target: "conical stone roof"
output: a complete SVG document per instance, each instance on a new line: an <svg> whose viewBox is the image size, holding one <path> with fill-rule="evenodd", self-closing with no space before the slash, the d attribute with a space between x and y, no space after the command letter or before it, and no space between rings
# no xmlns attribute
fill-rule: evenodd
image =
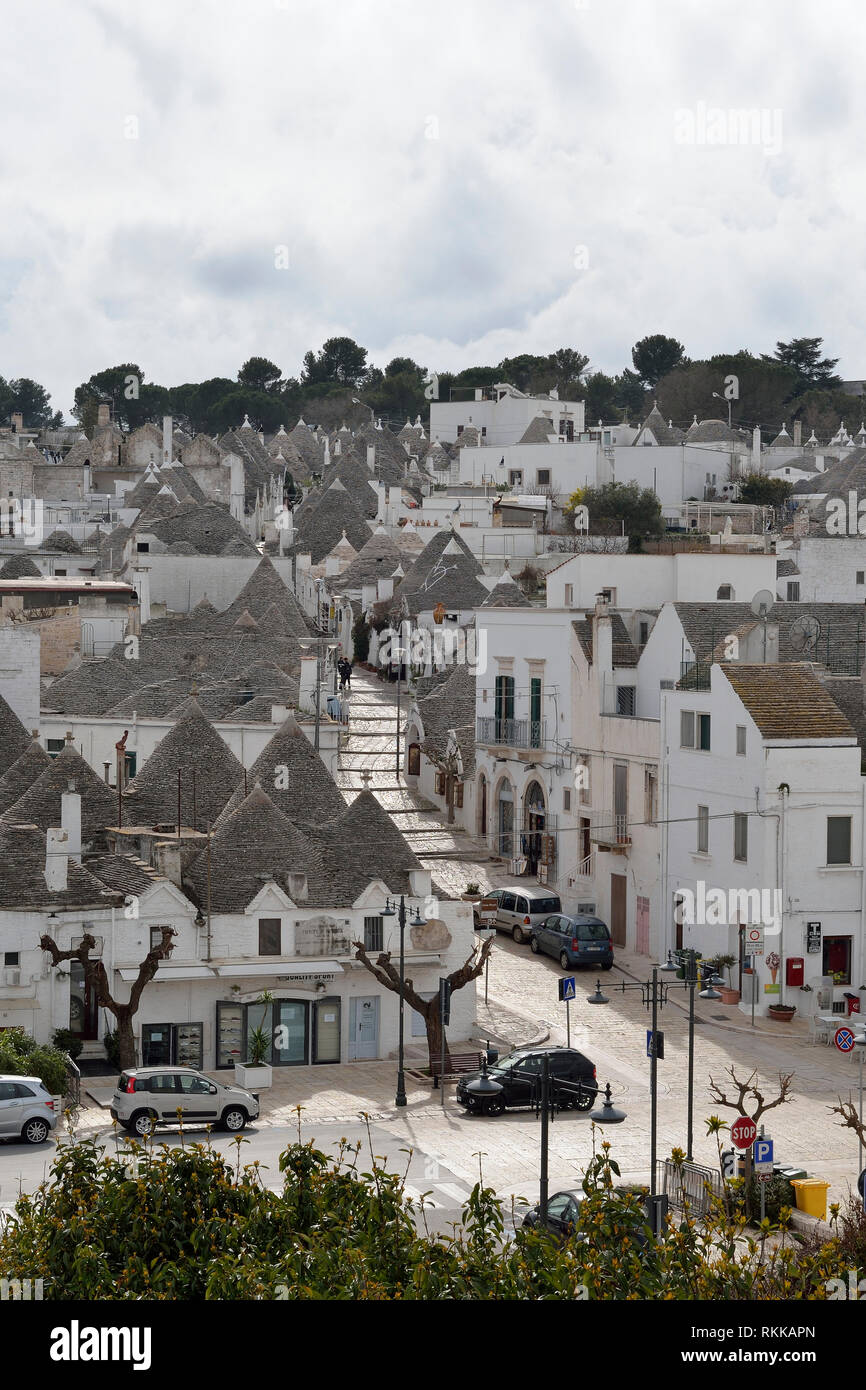
<svg viewBox="0 0 866 1390"><path fill-rule="evenodd" d="M178 816L178 772L181 784L181 824L203 829L216 819L243 776L243 767L205 716L196 700L191 697L179 711L177 722L161 741L123 793L123 817L125 825L176 824ZM193 805L193 772L195 772L195 809Z"/></svg>
<svg viewBox="0 0 866 1390"><path fill-rule="evenodd" d="M381 879L394 894L409 893L411 889L409 873L423 868L402 834L372 792L363 790L336 820L304 827L307 833L318 840L322 848L321 866L322 880L321 888L327 899L335 905L348 905L356 901L372 879Z"/></svg>
<svg viewBox="0 0 866 1390"><path fill-rule="evenodd" d="M242 913L269 880L275 882L292 898L293 893L289 875L295 873L315 877L316 848L277 808L260 784L255 784L231 815L221 820L211 839L209 861L210 889L208 893L208 854L205 850L193 859L184 883L202 908L209 905L211 913Z"/></svg>
<svg viewBox="0 0 866 1390"><path fill-rule="evenodd" d="M33 736L26 730L18 717L4 698L0 695L0 776L28 749Z"/></svg>
<svg viewBox="0 0 866 1390"><path fill-rule="evenodd" d="M335 782L294 716L288 716L254 762L247 775L246 787L260 783L279 810L293 823L328 820L345 812L346 804ZM244 798L243 776L220 818L220 824L234 813Z"/></svg>
<svg viewBox="0 0 866 1390"><path fill-rule="evenodd" d="M43 830L61 825L61 800L63 793L73 790L81 796L81 821L82 847L92 846L99 847L105 842L105 826L117 824L116 799L111 789L94 771L70 743L56 756L23 794L4 814L4 819L17 824L35 824Z"/></svg>
<svg viewBox="0 0 866 1390"><path fill-rule="evenodd" d="M0 815L16 803L32 785L52 760L35 738L25 751L6 771L0 779Z"/></svg>

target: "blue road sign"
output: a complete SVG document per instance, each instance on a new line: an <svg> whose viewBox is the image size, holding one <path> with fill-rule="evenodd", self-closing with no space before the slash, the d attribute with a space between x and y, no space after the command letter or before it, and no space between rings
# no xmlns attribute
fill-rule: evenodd
<svg viewBox="0 0 866 1390"><path fill-rule="evenodd" d="M657 1030L654 1035L653 1030L649 1029L646 1032L647 1045L646 1043L646 1056L652 1060L653 1056L660 1060L664 1059L664 1034L661 1030Z"/></svg>
<svg viewBox="0 0 866 1390"><path fill-rule="evenodd" d="M753 1155L755 1164L772 1164L773 1160L773 1140L766 1138L760 1138L755 1140L753 1148Z"/></svg>
<svg viewBox="0 0 866 1390"><path fill-rule="evenodd" d="M576 981L575 977L565 977L559 980L559 997L560 1001L569 1001L576 999Z"/></svg>

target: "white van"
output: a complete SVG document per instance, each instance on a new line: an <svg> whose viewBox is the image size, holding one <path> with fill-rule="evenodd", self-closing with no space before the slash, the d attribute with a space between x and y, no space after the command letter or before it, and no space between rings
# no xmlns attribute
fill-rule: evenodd
<svg viewBox="0 0 866 1390"><path fill-rule="evenodd" d="M529 942L531 927L540 926L549 915L563 911L560 896L541 886L521 885L504 886L487 895L499 899L495 922L497 930L509 933L518 944Z"/></svg>

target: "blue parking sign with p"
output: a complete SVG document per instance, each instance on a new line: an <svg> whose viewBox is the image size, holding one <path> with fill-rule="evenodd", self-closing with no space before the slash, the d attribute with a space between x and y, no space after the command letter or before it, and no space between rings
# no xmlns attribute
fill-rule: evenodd
<svg viewBox="0 0 866 1390"><path fill-rule="evenodd" d="M770 1139L763 1138L754 1140L753 1155L755 1164L769 1164L773 1162L773 1141Z"/></svg>
<svg viewBox="0 0 866 1390"><path fill-rule="evenodd" d="M575 977L565 977L559 980L559 997L560 1001L569 1001L576 999L576 982Z"/></svg>

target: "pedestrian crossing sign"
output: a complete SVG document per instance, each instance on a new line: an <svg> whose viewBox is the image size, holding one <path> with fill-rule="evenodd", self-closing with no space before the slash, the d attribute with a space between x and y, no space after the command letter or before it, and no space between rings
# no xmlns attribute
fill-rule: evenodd
<svg viewBox="0 0 866 1390"><path fill-rule="evenodd" d="M575 977L566 977L559 980L559 997L560 1001L570 1001L576 999L576 982Z"/></svg>

